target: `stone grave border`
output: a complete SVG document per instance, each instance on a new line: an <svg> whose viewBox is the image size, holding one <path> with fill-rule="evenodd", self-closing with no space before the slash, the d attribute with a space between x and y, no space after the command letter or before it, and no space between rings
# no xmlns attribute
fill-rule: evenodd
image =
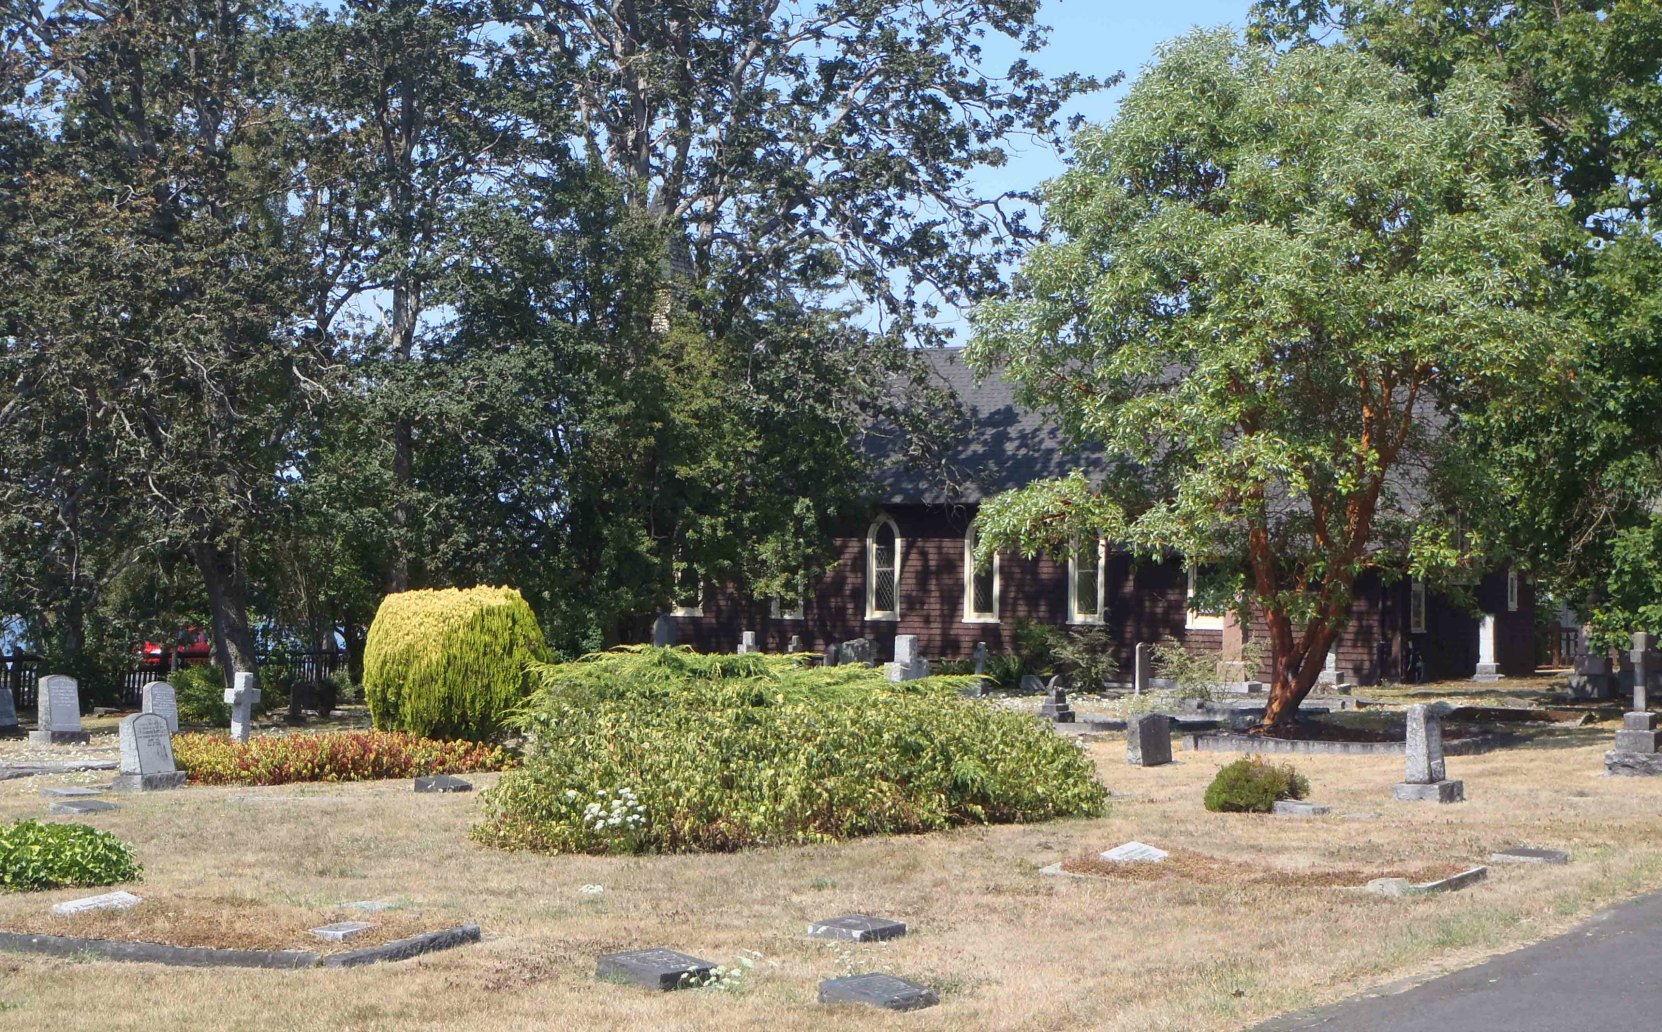
<svg viewBox="0 0 1662 1032"><path fill-rule="evenodd" d="M1268 738L1228 732L1212 732L1184 736L1183 748L1190 751L1264 754L1349 755L1405 755L1407 743L1403 740L1379 742L1351 742ZM1503 732L1493 732L1444 742L1444 755L1478 755L1521 743L1522 736Z"/></svg>
<svg viewBox="0 0 1662 1032"><path fill-rule="evenodd" d="M0 932L0 951L67 958L91 956L103 960L152 963L188 967L228 967L270 969L346 968L400 960L481 941L481 933L478 925L463 925L392 941L383 945L325 956L311 951L281 950L241 950L205 947L185 947L134 941L82 938L26 933Z"/></svg>

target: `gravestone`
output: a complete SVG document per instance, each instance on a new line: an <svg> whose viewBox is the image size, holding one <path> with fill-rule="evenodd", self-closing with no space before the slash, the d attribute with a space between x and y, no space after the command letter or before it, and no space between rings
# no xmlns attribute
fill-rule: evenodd
<svg viewBox="0 0 1662 1032"><path fill-rule="evenodd" d="M978 641L973 652L974 672L976 676L985 676L988 659L988 651L985 641Z"/></svg>
<svg viewBox="0 0 1662 1032"><path fill-rule="evenodd" d="M675 625L673 620L668 614L659 614L654 621L652 636L652 644L656 647L666 647L673 646L676 641Z"/></svg>
<svg viewBox="0 0 1662 1032"><path fill-rule="evenodd" d="M51 911L56 915L65 916L92 910L109 909L126 909L136 906L142 902L144 898L123 890L62 902L52 906Z"/></svg>
<svg viewBox="0 0 1662 1032"><path fill-rule="evenodd" d="M1472 680L1478 682L1493 682L1501 679L1496 659L1496 622L1494 614L1484 614L1479 627L1479 657Z"/></svg>
<svg viewBox="0 0 1662 1032"><path fill-rule="evenodd" d="M832 645L826 648L824 654L824 661L823 665L826 667L834 667L839 665L840 659L840 646Z"/></svg>
<svg viewBox="0 0 1662 1032"><path fill-rule="evenodd" d="M1272 813L1277 815L1305 817L1327 815L1332 811L1329 806L1298 800L1284 800L1276 800L1272 806Z"/></svg>
<svg viewBox="0 0 1662 1032"><path fill-rule="evenodd" d="M118 791L139 791L172 789L184 785L187 775L176 768L167 721L158 713L138 713L125 718L119 723L120 772L112 787Z"/></svg>
<svg viewBox="0 0 1662 1032"><path fill-rule="evenodd" d="M253 706L258 703L261 695L253 672L237 672L234 676L234 686L224 691L223 700L232 707L231 724L231 737L235 742L246 743L250 738Z"/></svg>
<svg viewBox="0 0 1662 1032"><path fill-rule="evenodd" d="M450 775L417 776L414 780L414 791L418 793L454 793L471 791L473 786L466 780Z"/></svg>
<svg viewBox="0 0 1662 1032"><path fill-rule="evenodd" d="M1633 648L1629 655L1633 670L1633 709L1624 715L1623 728L1615 733L1615 748L1605 754L1606 769L1609 774L1651 776L1662 775L1662 730L1658 730L1658 715L1648 712L1650 686L1662 665L1662 657L1656 653L1656 636L1640 631L1633 636Z"/></svg>
<svg viewBox="0 0 1662 1032"><path fill-rule="evenodd" d="M875 644L870 638L860 638L843 642L840 646L840 664L863 664L869 667L875 665Z"/></svg>
<svg viewBox="0 0 1662 1032"><path fill-rule="evenodd" d="M116 805L100 799L70 799L72 800L54 801L49 804L49 815L84 816L96 813L113 811L119 809Z"/></svg>
<svg viewBox="0 0 1662 1032"><path fill-rule="evenodd" d="M1021 677L1019 684L1020 690L1025 693L1043 693L1045 690L1044 682L1038 677L1032 674L1026 674Z"/></svg>
<svg viewBox="0 0 1662 1032"><path fill-rule="evenodd" d="M787 654L794 655L803 652L801 638L799 634L794 634L789 637L787 648Z"/></svg>
<svg viewBox="0 0 1662 1032"><path fill-rule="evenodd" d="M741 640L737 649L737 654L749 654L757 651L757 643L756 632L752 631L743 631L741 634Z"/></svg>
<svg viewBox="0 0 1662 1032"><path fill-rule="evenodd" d="M1076 719L1076 715L1069 705L1060 676L1054 676L1045 691L1046 695L1039 712L1041 716L1059 723L1073 723Z"/></svg>
<svg viewBox="0 0 1662 1032"><path fill-rule="evenodd" d="M1608 700L1614 696L1615 678L1612 673L1610 657L1606 655L1588 653L1576 657L1574 663L1574 673L1569 679L1570 696L1575 699Z"/></svg>
<svg viewBox="0 0 1662 1032"><path fill-rule="evenodd" d="M1144 642L1140 642L1135 645L1134 664L1134 694L1140 696L1149 690L1152 673L1153 648L1151 644Z"/></svg>
<svg viewBox="0 0 1662 1032"><path fill-rule="evenodd" d="M1156 766L1172 763L1170 719L1164 714L1150 713L1130 716L1127 720L1127 763L1136 766Z"/></svg>
<svg viewBox="0 0 1662 1032"><path fill-rule="evenodd" d="M38 680L38 706L37 729L29 734L29 742L36 744L58 745L67 744L87 744L91 737L82 729L79 706L78 685L74 678L63 675L48 675Z"/></svg>
<svg viewBox="0 0 1662 1032"><path fill-rule="evenodd" d="M907 927L904 923L865 915L852 914L809 924L807 934L811 938L858 942L871 942L884 941L901 937L906 934Z"/></svg>
<svg viewBox="0 0 1662 1032"><path fill-rule="evenodd" d="M0 737L9 737L21 734L21 727L16 714L15 703L12 690L0 684Z"/></svg>
<svg viewBox="0 0 1662 1032"><path fill-rule="evenodd" d="M1432 801L1447 803L1463 801L1463 781L1447 779L1442 736L1442 719L1453 710L1447 702L1431 704L1416 704L1407 710L1405 781L1393 787L1395 799L1406 801Z"/></svg>
<svg viewBox="0 0 1662 1032"><path fill-rule="evenodd" d="M1325 685L1335 685L1339 682L1337 646L1336 645L1329 648L1325 658L1324 667L1318 677L1318 683Z"/></svg>
<svg viewBox="0 0 1662 1032"><path fill-rule="evenodd" d="M939 1003L939 993L934 989L890 975L875 973L868 973L824 980L819 985L819 1003L830 1005L848 1004L869 1006L896 1011L910 1011L926 1008Z"/></svg>
<svg viewBox="0 0 1662 1032"><path fill-rule="evenodd" d="M175 688L168 681L153 681L144 685L141 690L142 712L156 714L162 716L166 722L170 733L177 733L179 728L177 698Z"/></svg>
<svg viewBox="0 0 1662 1032"><path fill-rule="evenodd" d="M887 677L892 683L916 679L929 676L929 663L918 654L917 637L913 635L897 635L895 639L894 652L894 661L885 665L884 669Z"/></svg>
<svg viewBox="0 0 1662 1032"><path fill-rule="evenodd" d="M635 985L662 991L698 986L708 981L716 965L667 948L650 949L606 954L598 958L596 974L600 980Z"/></svg>
<svg viewBox="0 0 1662 1032"><path fill-rule="evenodd" d="M1098 854L1101 860L1118 863L1161 863L1171 855L1166 851L1138 841L1131 841Z"/></svg>
<svg viewBox="0 0 1662 1032"><path fill-rule="evenodd" d="M373 923L360 921L345 921L333 923L308 930L312 935L324 941L342 942L362 934L376 927Z"/></svg>
<svg viewBox="0 0 1662 1032"><path fill-rule="evenodd" d="M1550 865L1559 865L1568 864L1569 854L1565 851L1522 846L1512 847L1493 853L1490 858L1490 863L1508 863Z"/></svg>

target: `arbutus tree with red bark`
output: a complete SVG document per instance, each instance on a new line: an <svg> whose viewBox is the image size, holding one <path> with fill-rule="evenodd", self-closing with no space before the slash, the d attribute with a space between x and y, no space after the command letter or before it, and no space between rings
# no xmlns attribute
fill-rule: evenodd
<svg viewBox="0 0 1662 1032"><path fill-rule="evenodd" d="M1440 580L1486 559L1483 542L1459 533L1459 516L1493 495L1492 473L1471 457L1453 428L1553 391L1571 372L1577 335L1556 311L1563 257L1577 239L1549 184L1531 171L1532 136L1507 122L1499 89L1477 78L1458 78L1432 96L1371 57L1332 47L1278 53L1212 30L1166 44L1108 125L1080 133L1076 166L1043 192L1051 240L1026 258L1010 296L978 307L970 359L982 369L1002 368L1030 404L1053 411L1073 435L1102 442L1112 462L1100 481L1078 474L1001 496L983 506L976 523L984 551L1063 549L1099 536L1146 559L1179 555L1208 574L1201 592L1267 624L1270 695L1262 726L1288 722L1313 687L1350 614L1354 587L1366 572Z"/></svg>

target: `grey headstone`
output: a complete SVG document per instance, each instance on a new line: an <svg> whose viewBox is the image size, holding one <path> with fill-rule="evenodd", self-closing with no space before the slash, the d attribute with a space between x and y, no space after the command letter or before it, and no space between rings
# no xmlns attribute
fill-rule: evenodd
<svg viewBox="0 0 1662 1032"><path fill-rule="evenodd" d="M596 975L600 980L635 985L656 990L667 991L700 985L708 980L717 965L667 948L654 948L601 955L598 959Z"/></svg>
<svg viewBox="0 0 1662 1032"><path fill-rule="evenodd" d="M116 805L100 799L70 799L72 800L54 801L49 804L49 813L53 815L78 816L89 815L95 813L113 811L119 809Z"/></svg>
<svg viewBox="0 0 1662 1032"><path fill-rule="evenodd" d="M1441 717L1424 703L1410 706L1407 712L1406 739L1406 765L1405 784L1432 784L1446 779L1446 766L1442 738Z"/></svg>
<svg viewBox="0 0 1662 1032"><path fill-rule="evenodd" d="M373 929L375 925L369 922L357 921L337 922L311 929L310 933L314 936L325 941L340 942L350 939Z"/></svg>
<svg viewBox="0 0 1662 1032"><path fill-rule="evenodd" d="M83 729L81 723L77 682L74 678L64 675L48 675L39 679L37 686L37 729L29 734L30 741L36 744L86 744L91 738Z"/></svg>
<svg viewBox="0 0 1662 1032"><path fill-rule="evenodd" d="M909 1011L925 1008L940 1003L937 990L889 975L872 973L829 979L821 982L819 988L819 1003L832 1005L851 1004L868 1006L897 1011Z"/></svg>
<svg viewBox="0 0 1662 1032"><path fill-rule="evenodd" d="M238 672L234 674L233 687L224 691L223 700L232 707L231 724L231 736L234 741L245 744L251 735L252 709L260 700L261 693L257 686L256 674L249 672Z"/></svg>
<svg viewBox="0 0 1662 1032"><path fill-rule="evenodd" d="M863 664L867 666L875 666L875 644L870 638L860 638L843 642L840 646L840 664Z"/></svg>
<svg viewBox="0 0 1662 1032"><path fill-rule="evenodd" d="M926 677L929 673L929 663L919 655L916 635L896 635L893 662L885 665L885 671L889 681L898 682Z"/></svg>
<svg viewBox="0 0 1662 1032"><path fill-rule="evenodd" d="M450 775L419 776L414 779L414 790L418 793L444 793L467 792L472 790L472 784L466 780Z"/></svg>
<svg viewBox="0 0 1662 1032"><path fill-rule="evenodd" d="M154 681L146 684L141 688L142 712L153 713L165 718L170 733L177 733L179 728L177 697L175 689L168 681Z"/></svg>
<svg viewBox="0 0 1662 1032"><path fill-rule="evenodd" d="M1127 720L1127 763L1136 766L1154 766L1172 763L1170 719L1165 714L1151 713L1131 716Z"/></svg>
<svg viewBox="0 0 1662 1032"><path fill-rule="evenodd" d="M905 935L907 927L904 923L865 915L850 914L808 925L807 935L812 938L859 942L875 942L898 938Z"/></svg>
<svg viewBox="0 0 1662 1032"><path fill-rule="evenodd" d="M985 641L978 641L973 652L974 666L974 673L978 676L985 675L988 659L988 651Z"/></svg>
<svg viewBox="0 0 1662 1032"><path fill-rule="evenodd" d="M0 685L0 735L15 734L20 730L20 724L16 714L15 705L12 690Z"/></svg>
<svg viewBox="0 0 1662 1032"><path fill-rule="evenodd" d="M1070 706L1060 676L1055 676L1045 689L1046 695L1039 712L1041 716L1059 723L1074 723L1077 716Z"/></svg>
<svg viewBox="0 0 1662 1032"><path fill-rule="evenodd" d="M834 667L839 665L840 659L840 646L832 645L826 648L824 654L824 667Z"/></svg>
<svg viewBox="0 0 1662 1032"><path fill-rule="evenodd" d="M176 767L166 719L157 713L139 713L123 718L119 726L120 761L119 774L112 786L118 791L135 791L177 788L185 783L187 775Z"/></svg>
<svg viewBox="0 0 1662 1032"><path fill-rule="evenodd" d="M1442 803L1452 803L1464 801L1463 782L1459 780L1446 780L1429 784L1414 784L1406 783L1398 784L1393 787L1394 797L1400 801L1428 801Z"/></svg>
<svg viewBox="0 0 1662 1032"><path fill-rule="evenodd" d="M1152 646L1145 642L1138 642L1135 648L1134 683L1134 694L1139 695L1145 694L1149 689L1152 676Z"/></svg>
<svg viewBox="0 0 1662 1032"><path fill-rule="evenodd" d="M909 666L918 658L917 641L917 635L903 634L905 635L896 635L894 646L894 662L903 665Z"/></svg>
<svg viewBox="0 0 1662 1032"><path fill-rule="evenodd" d="M1280 815L1306 817L1327 815L1332 811L1329 806L1311 803L1299 800L1278 800L1273 804L1272 813Z"/></svg>
<svg viewBox="0 0 1662 1032"><path fill-rule="evenodd" d="M756 632L752 631L745 631L741 633L741 640L737 650L738 654L745 654L752 653L757 651L757 643Z"/></svg>
<svg viewBox="0 0 1662 1032"><path fill-rule="evenodd" d="M1642 712L1648 710L1650 689L1662 668L1662 658L1656 651L1656 636L1646 632L1636 632L1633 636L1633 648L1629 656L1633 669L1633 711Z"/></svg>
<svg viewBox="0 0 1662 1032"><path fill-rule="evenodd" d="M1650 754L1626 751L1612 750L1605 753L1604 759L1607 773L1612 775L1629 776L1662 776L1662 752Z"/></svg>
<svg viewBox="0 0 1662 1032"><path fill-rule="evenodd" d="M655 618L652 635L652 644L657 647L668 647L674 645L676 641L675 625L673 620L668 614L660 614Z"/></svg>
<svg viewBox="0 0 1662 1032"><path fill-rule="evenodd" d="M1519 846L1506 849L1493 853L1490 858L1490 863L1511 863L1561 865L1569 862L1569 854L1563 851Z"/></svg>
<svg viewBox="0 0 1662 1032"><path fill-rule="evenodd" d="M793 655L803 652L802 644L800 635L794 634L790 636L787 646L787 653Z"/></svg>

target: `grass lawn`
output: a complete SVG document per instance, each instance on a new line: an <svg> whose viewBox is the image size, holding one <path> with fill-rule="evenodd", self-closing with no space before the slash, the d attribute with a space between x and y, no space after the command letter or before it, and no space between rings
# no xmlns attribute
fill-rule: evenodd
<svg viewBox="0 0 1662 1032"><path fill-rule="evenodd" d="M267 972L52 960L0 954L0 1029L518 1030L523 1029L998 1029L1229 1030L1294 1007L1337 999L1372 984L1460 964L1558 931L1601 905L1662 884L1662 781L1601 777L1608 728L1553 728L1528 747L1448 761L1471 801L1450 807L1392 802L1402 760L1390 757L1294 757L1336 816L1312 820L1205 813L1201 791L1228 755L1181 753L1169 768L1128 769L1119 739L1088 744L1114 794L1111 818L722 855L616 858L516 856L473 845L465 835L478 810L477 795L413 795L408 782L192 789L117 799L121 810L85 819L133 844L146 868L138 910L83 920L46 917L48 905L89 891L0 895L0 927L173 937L173 941L309 948L303 928L360 915L336 908L343 900L396 899L386 931L480 923L486 942L410 962L345 971ZM1484 861L1493 849L1518 844L1569 849L1569 867L1495 867L1487 884L1446 896L1394 900L1321 884L1324 871L1388 872ZM743 987L660 995L594 981L598 953L662 944L726 965L748 955L756 965ZM909 1015L837 1013L814 1003L819 979L874 969L916 979L942 990L941 1006ZM1038 867L1131 839L1200 855L1206 875L1089 879L1039 876ZM806 923L855 910L908 921L909 936L877 947L807 941ZM65 778L0 781L0 820L45 815L39 789Z"/></svg>

